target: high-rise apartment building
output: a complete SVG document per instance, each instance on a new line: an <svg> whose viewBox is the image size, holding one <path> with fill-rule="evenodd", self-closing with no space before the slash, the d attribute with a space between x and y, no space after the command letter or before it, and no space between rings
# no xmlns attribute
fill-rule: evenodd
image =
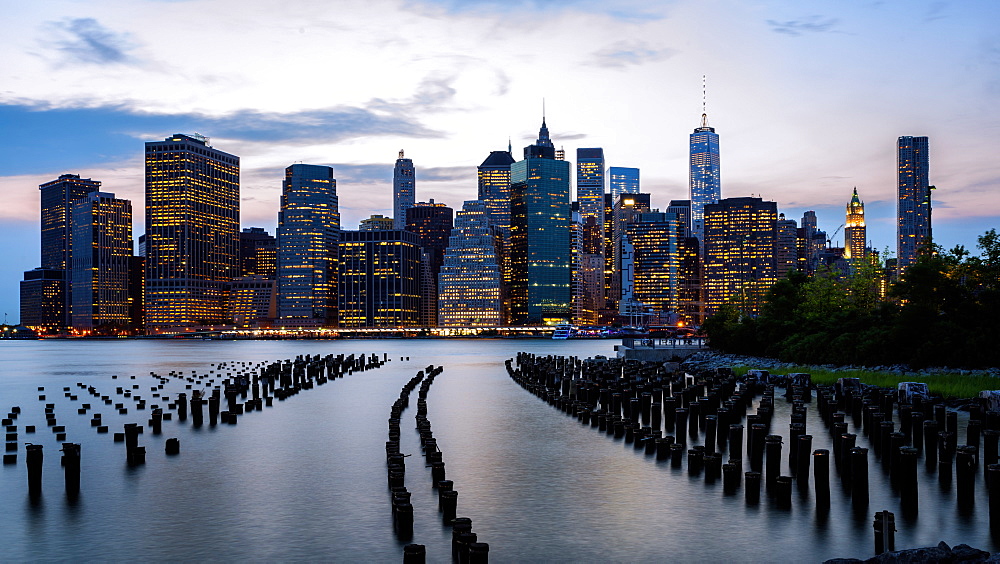
<svg viewBox="0 0 1000 564"><path fill-rule="evenodd" d="M775 254L777 235L777 203L751 197L721 199L718 203L704 205L704 276L703 285L707 312L710 316L729 300L733 302L746 313L755 312L767 290L777 279Z"/></svg>
<svg viewBox="0 0 1000 564"><path fill-rule="evenodd" d="M490 227L489 209L485 201L465 201L461 211L457 212L438 281L438 300L439 322L442 327L494 327L504 324L501 274L497 246L496 230Z"/></svg>
<svg viewBox="0 0 1000 564"><path fill-rule="evenodd" d="M415 169L412 159L404 158L404 151L400 150L398 159L395 164L393 176L393 228L399 230L404 229L406 220L406 210L413 206L415 202Z"/></svg>
<svg viewBox="0 0 1000 564"><path fill-rule="evenodd" d="M702 238L704 231L704 209L706 205L718 202L721 196L719 137L714 128L708 125L707 114L703 112L701 125L694 130L690 137L690 160L689 183L691 206L692 229L696 237Z"/></svg>
<svg viewBox="0 0 1000 564"><path fill-rule="evenodd" d="M412 327L421 325L420 295L421 251L416 234L403 230L378 230L374 231L342 231L339 249L338 313L340 327Z"/></svg>
<svg viewBox="0 0 1000 564"><path fill-rule="evenodd" d="M67 327L66 280L66 271L62 269L44 268L39 267L29 271L24 271L24 276L20 284L20 320L21 324L33 330L44 333L57 332Z"/></svg>
<svg viewBox="0 0 1000 564"><path fill-rule="evenodd" d="M867 239L864 212L864 204L860 199L855 186L851 200L847 205L846 211L845 232L844 258L853 264L863 261L867 255L866 248Z"/></svg>
<svg viewBox="0 0 1000 564"><path fill-rule="evenodd" d="M920 247L931 242L931 186L929 182L928 137L900 136L897 141L898 173L897 226L897 273L902 274L910 266L916 262Z"/></svg>
<svg viewBox="0 0 1000 564"><path fill-rule="evenodd" d="M277 246L277 239L261 227L244 228L240 234L239 250L240 260L240 276L258 276L269 279L274 280L276 276Z"/></svg>
<svg viewBox="0 0 1000 564"><path fill-rule="evenodd" d="M98 330L113 332L137 328L133 314L132 301L134 294L130 289L131 268L133 259L132 210L130 201L116 198L112 193L93 192L71 204L73 249L69 273L71 296L71 324L74 329L87 331Z"/></svg>
<svg viewBox="0 0 1000 564"><path fill-rule="evenodd" d="M608 179L610 195L613 202L617 202L622 194L638 194L640 191L640 169L628 167L610 167L608 170Z"/></svg>
<svg viewBox="0 0 1000 564"><path fill-rule="evenodd" d="M511 267L510 312L513 324L524 325L554 324L568 321L571 317L570 192L570 162L555 159L555 152L544 118L536 143L524 149L524 160L511 164L511 242L510 261Z"/></svg>
<svg viewBox="0 0 1000 564"><path fill-rule="evenodd" d="M442 203L435 203L433 199L428 202L418 202L406 211L406 230L417 235L419 243L423 250L427 271L426 280L422 285L421 297L423 325L431 327L437 326L437 314L438 310L437 299L438 277L443 261L445 251L448 245L453 226L453 209Z"/></svg>
<svg viewBox="0 0 1000 564"><path fill-rule="evenodd" d="M312 326L336 325L337 281L337 255L340 226L339 206L333 169L328 166L301 164L294 164L286 168L277 227L277 316L280 324L287 327Z"/></svg>
<svg viewBox="0 0 1000 564"><path fill-rule="evenodd" d="M478 200L484 202L492 225L504 229L509 229L510 221L510 166L515 162L509 147L507 151L492 151L478 168Z"/></svg>
<svg viewBox="0 0 1000 564"><path fill-rule="evenodd" d="M205 137L177 134L163 140L145 143L146 263L145 302L146 325L152 330L221 324L228 321L227 295L228 283L239 273L239 157L212 148Z"/></svg>

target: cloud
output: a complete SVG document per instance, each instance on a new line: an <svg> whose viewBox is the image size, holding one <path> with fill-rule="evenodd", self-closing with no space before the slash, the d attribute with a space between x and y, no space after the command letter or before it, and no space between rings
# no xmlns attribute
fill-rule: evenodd
<svg viewBox="0 0 1000 564"><path fill-rule="evenodd" d="M436 7L453 14L493 12L509 15L513 13L531 14L534 18L541 14L557 14L565 12L580 11L603 14L622 21L631 22L655 21L664 18L663 14L650 9L649 3L640 1L609 3L602 0L436 0L419 0L409 3L414 6Z"/></svg>
<svg viewBox="0 0 1000 564"><path fill-rule="evenodd" d="M792 36L799 36L805 33L815 33L836 31L833 29L840 21L832 17L828 19L815 15L796 20L792 20L781 22L773 20L767 20L767 24L772 27L772 31Z"/></svg>
<svg viewBox="0 0 1000 564"><path fill-rule="evenodd" d="M129 35L116 33L104 27L95 18L76 18L50 23L69 37L54 42L55 47L65 55L71 61L103 65L128 63L133 60L127 53L132 47Z"/></svg>
<svg viewBox="0 0 1000 564"><path fill-rule="evenodd" d="M620 41L592 53L586 64L606 68L624 68L631 65L637 65L666 59L676 54L675 50L667 48L653 49L646 43L642 41Z"/></svg>

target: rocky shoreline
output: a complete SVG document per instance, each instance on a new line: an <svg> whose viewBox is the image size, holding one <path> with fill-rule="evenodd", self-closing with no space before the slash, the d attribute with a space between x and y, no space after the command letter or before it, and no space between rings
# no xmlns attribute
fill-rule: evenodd
<svg viewBox="0 0 1000 564"><path fill-rule="evenodd" d="M865 560L849 558L843 559L831 559L824 562L824 564L869 563L888 564L906 563L910 564L939 563L980 563L1000 563L1000 553L991 553L962 544L951 547L943 541L936 546L911 549L884 553Z"/></svg>
<svg viewBox="0 0 1000 564"><path fill-rule="evenodd" d="M760 369L778 372L791 369L800 365L785 362L772 358L729 354L712 351L701 351L687 358L682 364L682 368L713 370L718 367L725 367L737 365L745 365ZM946 374L985 374L1000 378L1000 367L977 370L952 369L945 367L938 367L915 370L905 365L876 366L830 365L817 365L814 367L833 372L861 370L875 371L916 377Z"/></svg>

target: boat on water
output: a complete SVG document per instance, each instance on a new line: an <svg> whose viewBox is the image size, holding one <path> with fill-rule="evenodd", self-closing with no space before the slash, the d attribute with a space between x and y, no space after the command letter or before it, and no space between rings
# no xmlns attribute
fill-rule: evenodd
<svg viewBox="0 0 1000 564"><path fill-rule="evenodd" d="M567 324L560 324L562 325L557 325L552 335L552 339L556 339L561 340L568 339L574 336L575 332L575 328L571 325Z"/></svg>

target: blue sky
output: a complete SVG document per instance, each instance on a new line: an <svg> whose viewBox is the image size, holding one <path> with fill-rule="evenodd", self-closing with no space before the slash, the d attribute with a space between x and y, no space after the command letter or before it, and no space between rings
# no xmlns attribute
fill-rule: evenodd
<svg viewBox="0 0 1000 564"><path fill-rule="evenodd" d="M288 0L281 3L228 0L52 0L31 3L2 0L0 57L0 187L7 197L0 213L0 236L7 250L0 261L0 308L16 320L21 271L38 266L38 184L68 172L102 181L104 189L133 200L137 236L142 230L142 143L180 132L206 134L215 147L242 157L242 225L274 229L283 167L295 162L334 165L345 227L352 227L371 213L391 213L391 167L400 148L416 162L418 199L442 201L456 208L476 195L475 166L511 139L516 153L536 136L544 97L552 139L572 157L577 147L604 147L609 166L637 166L655 207L687 195L687 140L702 111L702 75L707 75L709 120L721 137L723 197L757 195L774 200L788 217L799 219L806 209L816 209L821 227L832 233L844 221L843 210L855 185L868 206L869 237L876 248L894 247L895 139L901 135L928 135L931 146L931 181L936 184L934 226L940 244L974 246L977 235L1000 224L1000 112L1000 4L990 1L797 2L717 0L632 1Z"/></svg>

